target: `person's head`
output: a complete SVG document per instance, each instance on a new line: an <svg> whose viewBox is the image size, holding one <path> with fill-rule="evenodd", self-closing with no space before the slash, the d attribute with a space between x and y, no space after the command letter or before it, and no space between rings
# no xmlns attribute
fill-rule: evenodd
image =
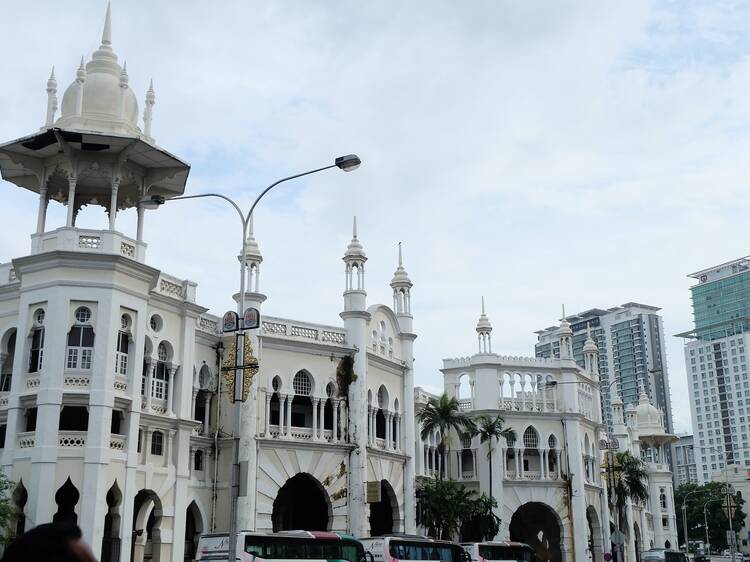
<svg viewBox="0 0 750 562"><path fill-rule="evenodd" d="M83 540L80 528L76 525L71 523L50 523L40 525L18 537L8 546L0 562L23 562L28 561L51 562L96 562L91 550Z"/></svg>

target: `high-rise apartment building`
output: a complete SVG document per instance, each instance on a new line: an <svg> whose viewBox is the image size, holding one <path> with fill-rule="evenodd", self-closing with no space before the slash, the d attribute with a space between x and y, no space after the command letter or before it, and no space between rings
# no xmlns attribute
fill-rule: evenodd
<svg viewBox="0 0 750 562"><path fill-rule="evenodd" d="M693 435L678 435L679 439L671 445L672 455L674 484L675 488L686 483L698 483L697 471L694 453Z"/></svg>
<svg viewBox="0 0 750 562"><path fill-rule="evenodd" d="M677 335L686 339L685 350L686 371L690 388L690 399L698 480L702 483L709 481L712 473L732 464L750 466L750 381L748 377L747 349L750 344L750 257L744 257L688 275L699 282L691 288L695 329Z"/></svg>
<svg viewBox="0 0 750 562"><path fill-rule="evenodd" d="M599 370L601 378L603 400L602 404L604 420L610 433L613 426L612 410L610 405L611 385L616 379L619 395L625 404L637 404L639 399L639 385L643 385L651 401L664 412L667 432L673 431L669 382L665 355L662 318L658 313L659 307L631 302L617 307L606 309L595 308L566 317L573 331L573 356L580 366L584 364L583 347L589 331L599 350ZM553 326L536 332L538 339L535 349L536 357L559 357L559 347L556 336L557 327Z"/></svg>

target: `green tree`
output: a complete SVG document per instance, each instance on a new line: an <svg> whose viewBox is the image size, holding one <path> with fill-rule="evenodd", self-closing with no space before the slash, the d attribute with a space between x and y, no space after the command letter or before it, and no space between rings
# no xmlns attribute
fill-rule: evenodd
<svg viewBox="0 0 750 562"><path fill-rule="evenodd" d="M686 506L688 535L689 541L705 541L706 535L705 525L707 521L709 533L709 541L712 549L722 550L728 547L726 533L729 529L729 524L724 507L726 499L724 492L724 482L709 482L701 486L691 483L681 485L675 491L675 509L677 513L679 543L685 544L682 506L684 501ZM736 507L732 522L734 530L738 531L742 528L746 515L742 508L744 501L738 492L733 500ZM704 505L705 507L706 520L704 523Z"/></svg>
<svg viewBox="0 0 750 562"><path fill-rule="evenodd" d="M614 454L614 462L611 468L612 487L610 500L619 514L620 528L626 530L631 522L627 522L626 511L626 506L628 498L633 502L643 502L650 496L647 481L647 472L645 463L639 458L627 451Z"/></svg>
<svg viewBox="0 0 750 562"><path fill-rule="evenodd" d="M500 527L500 520L493 511L497 506L496 500L484 494L477 496L476 492L467 490L463 485L453 480L444 480L436 479L425 481L418 493L419 500L418 511L421 525L425 527L429 536L439 539L452 540L461 537L478 541L490 540L496 536Z"/></svg>
<svg viewBox="0 0 750 562"><path fill-rule="evenodd" d="M434 431L440 432L440 440L437 449L442 459L445 452L450 450L450 435L453 430L460 434L467 433L472 434L474 430L474 424L470 418L460 411L458 400L454 397L450 397L445 393L438 398L431 398L417 416L418 420L422 425L421 435L424 440ZM441 473L438 478L443 478Z"/></svg>
<svg viewBox="0 0 750 562"><path fill-rule="evenodd" d="M474 434L480 436L481 443L488 442L488 452L487 456L489 463L489 491L490 497L493 497L492 466L493 440L503 437L508 438L515 437L514 429L508 428L503 429L504 421L502 417L498 415L494 418L484 415L476 417Z"/></svg>
<svg viewBox="0 0 750 562"><path fill-rule="evenodd" d="M3 471L0 471L0 542L6 544L14 538L15 530L12 526L18 515L17 510L12 500L12 493L15 488L15 483L9 480Z"/></svg>

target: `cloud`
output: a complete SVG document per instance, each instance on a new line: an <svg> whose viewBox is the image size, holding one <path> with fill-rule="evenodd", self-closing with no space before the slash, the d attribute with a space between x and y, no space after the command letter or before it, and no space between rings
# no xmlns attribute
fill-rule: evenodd
<svg viewBox="0 0 750 562"><path fill-rule="evenodd" d="M141 100L152 77L157 91L153 130L159 144L193 163L188 192L222 191L248 204L262 188L280 177L331 162L335 155L357 152L365 163L352 175L331 171L285 185L268 196L257 210L256 235L265 258L261 283L268 296L265 313L324 322L339 322L343 276L340 258L350 237L351 216L357 213L367 256L369 302L391 302L388 282L395 267L396 243L404 240L405 264L413 280L418 384L439 387L441 359L474 351L480 295L486 295L497 351L532 355L535 330L552 324L563 301L570 310L612 306L632 300L662 306L667 335L690 328L689 272L746 253L743 208L748 208L748 131L750 71L747 21L731 4L627 2L623 4L477 1L460 7L449 1L381 2L358 5L317 1L191 3L171 2L113 2L114 49L128 64L130 83ZM13 21L0 38L0 48L17 55L2 60L0 138L12 139L38 129L44 116L46 76L54 63L61 93L73 76L81 53L88 57L98 44L105 3L69 2L62 13L53 2L6 5L4 21ZM217 314L230 306L237 278L238 226L232 210L206 201L171 203L146 218L149 263L199 282L199 298ZM0 261L26 252L36 216L34 195L4 183ZM681 342L668 337L668 356L677 427L690 428ZM92 208L81 217L86 225L104 224L103 214ZM125 213L118 224L126 232L135 232L133 213ZM50 225L63 223L63 209L52 206Z"/></svg>

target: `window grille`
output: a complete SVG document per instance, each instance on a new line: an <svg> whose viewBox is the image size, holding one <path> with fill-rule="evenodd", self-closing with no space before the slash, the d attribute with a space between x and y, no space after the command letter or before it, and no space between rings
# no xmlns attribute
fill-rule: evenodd
<svg viewBox="0 0 750 562"><path fill-rule="evenodd" d="M37 326L42 326L44 323L45 315L45 311L42 309L37 309L35 312L34 316L34 320Z"/></svg>
<svg viewBox="0 0 750 562"><path fill-rule="evenodd" d="M203 469L203 451L201 450L197 450L195 451L194 460L194 470L197 471L202 471Z"/></svg>
<svg viewBox="0 0 750 562"><path fill-rule="evenodd" d="M524 448L531 449L536 449L538 446L538 434L532 427L528 427L524 433L523 438Z"/></svg>
<svg viewBox="0 0 750 562"><path fill-rule="evenodd" d="M334 393L334 387L333 383L329 383L326 388L326 394L328 397L332 397Z"/></svg>
<svg viewBox="0 0 750 562"><path fill-rule="evenodd" d="M556 449L557 445L556 441L556 437L554 435L550 435L548 440L548 444L550 449Z"/></svg>
<svg viewBox="0 0 750 562"><path fill-rule="evenodd" d="M272 383L272 387L274 391L274 392L278 392L280 390L281 386L281 382L278 376L277 376L273 378Z"/></svg>
<svg viewBox="0 0 750 562"><path fill-rule="evenodd" d="M79 307L75 312L75 319L78 324L86 324L90 321L91 317L91 311L86 307Z"/></svg>
<svg viewBox="0 0 750 562"><path fill-rule="evenodd" d="M150 317L149 324L152 331L157 332L161 330L162 326L162 320L160 316L156 314L155 314Z"/></svg>
<svg viewBox="0 0 750 562"><path fill-rule="evenodd" d="M158 361L152 380L151 397L155 399L166 400L169 391L168 384L168 375L167 366L164 362Z"/></svg>
<svg viewBox="0 0 750 562"><path fill-rule="evenodd" d="M295 376L293 380L293 388L296 395L305 396L310 396L312 389L312 384L309 375L303 371L299 371Z"/></svg>
<svg viewBox="0 0 750 562"><path fill-rule="evenodd" d="M163 362L167 361L168 355L166 347L163 343L160 343L158 347L157 354L157 356L158 360Z"/></svg>
<svg viewBox="0 0 750 562"><path fill-rule="evenodd" d="M127 330L130 324L130 319L128 315L124 313L121 317L121 329L123 330Z"/></svg>
<svg viewBox="0 0 750 562"><path fill-rule="evenodd" d="M159 431L154 431L152 435L151 450L151 455L163 456L163 433Z"/></svg>
<svg viewBox="0 0 750 562"><path fill-rule="evenodd" d="M506 437L507 446L509 447L513 447L515 445L516 439L515 435L513 434Z"/></svg>
<svg viewBox="0 0 750 562"><path fill-rule="evenodd" d="M462 439L463 447L465 449L471 449L472 445L472 437L468 436L464 436Z"/></svg>
<svg viewBox="0 0 750 562"><path fill-rule="evenodd" d="M93 329L89 326L73 326L68 334L66 369L78 369L87 370L91 369L93 353L94 335Z"/></svg>

